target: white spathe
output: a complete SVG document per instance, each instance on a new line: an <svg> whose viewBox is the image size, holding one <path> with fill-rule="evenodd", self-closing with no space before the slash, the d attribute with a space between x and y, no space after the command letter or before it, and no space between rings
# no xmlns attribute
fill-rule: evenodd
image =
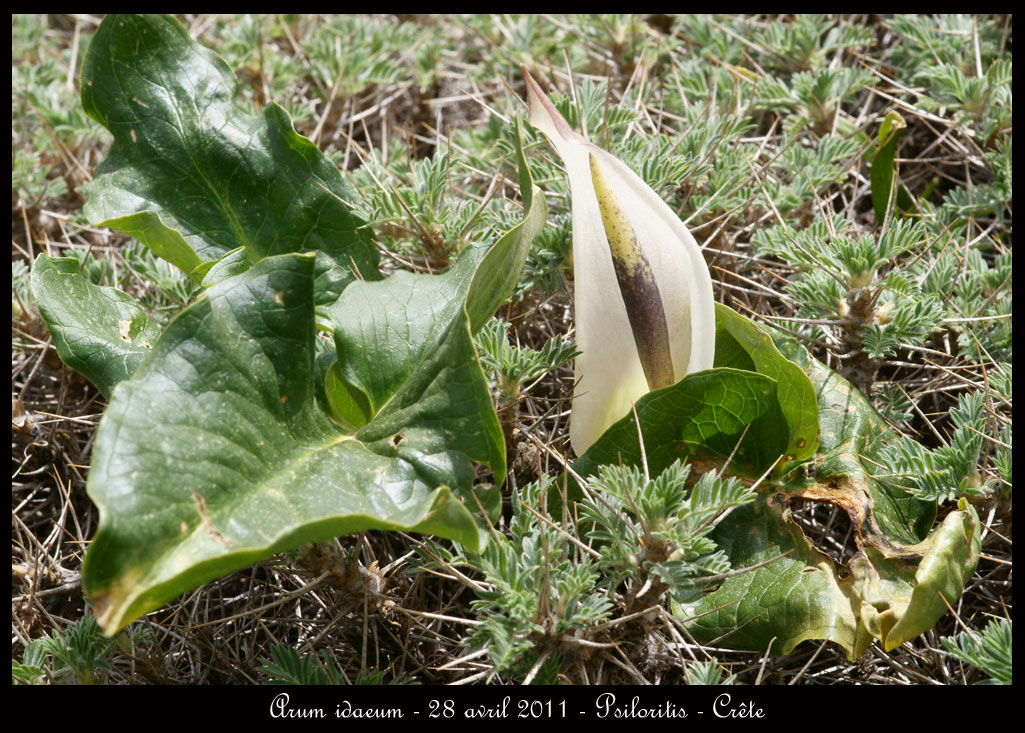
<svg viewBox="0 0 1025 733"><path fill-rule="evenodd" d="M580 354L575 360L575 387L570 423L570 441L577 455L581 455L615 422L629 413L634 402L649 391L616 275L592 179L589 156L594 154L653 271L663 301L676 382L688 374L713 367L715 336L715 315L711 277L698 245L681 220L645 182L617 158L573 131L525 69L530 123L546 135L566 165L571 193L574 282L575 337Z"/></svg>

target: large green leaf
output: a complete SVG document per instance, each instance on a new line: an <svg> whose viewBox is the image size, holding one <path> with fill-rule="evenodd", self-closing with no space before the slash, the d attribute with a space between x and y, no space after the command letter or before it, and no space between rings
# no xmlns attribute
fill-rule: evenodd
<svg viewBox="0 0 1025 733"><path fill-rule="evenodd" d="M733 510L712 534L737 569L774 559L758 569L732 577L694 603L673 605L698 641L719 640L724 646L784 654L805 639L828 639L843 645L853 659L875 638L888 650L932 627L956 599L976 565L980 551L977 515L965 502L934 529L936 505L873 480L872 462L891 433L867 400L845 380L811 357L796 340L759 326L723 306L717 308L716 368L689 376L676 385L646 395L636 405L649 472L655 476L681 455L702 469L721 469L746 428L747 432L726 472L750 476L784 454L787 465L760 482L756 501ZM848 515L857 552L843 565L807 537L793 514L807 501L835 505ZM612 426L573 466L576 473L585 477L596 473L599 464L641 464L637 422L630 415Z"/></svg>
<svg viewBox="0 0 1025 733"><path fill-rule="evenodd" d="M877 452L892 435L885 422L860 391L839 375L811 357L806 349L794 339L774 331L773 338L782 353L806 373L814 386L819 410L820 441L814 461L789 475L787 487L803 490L804 482L814 486L828 480L832 488L841 488L844 482L840 479L829 480L831 476L871 476L879 470L872 470ZM876 506L875 520L885 532L905 544L913 544L922 540L932 527L936 516L936 502L921 501L901 488L870 481L862 486ZM803 479L813 473L815 481Z"/></svg>
<svg viewBox="0 0 1025 733"><path fill-rule="evenodd" d="M734 511L716 528L714 536L737 569L778 557L768 565L731 578L696 603L675 608L682 618L697 617L688 628L700 641L725 637L721 643L737 649L764 650L771 644L772 654L785 654L804 639L829 639L842 645L854 659L876 638L887 651L931 628L960 594L978 561L980 546L978 518L973 508L964 501L934 529L935 503L919 501L900 489L874 481L871 466L890 431L864 396L845 380L810 357L794 339L775 333L773 338L780 351L804 370L816 390L821 428L819 448L811 461L792 470L785 478L763 482L758 501ZM804 501L836 505L849 519L856 553L842 565L810 540L792 516Z"/></svg>
<svg viewBox="0 0 1025 733"><path fill-rule="evenodd" d="M504 441L483 372L477 361L472 336L495 311L515 286L529 244L544 225L546 208L543 197L535 195L527 178L523 196L528 218L491 246L469 246L454 266L442 276L428 276L399 271L384 281L353 283L328 311L333 321L338 358L336 374L349 396L359 395L370 422L358 430L357 438L370 442L398 434L410 438L405 425L427 423L451 438L457 437L466 455L493 468L498 484L504 480L505 465ZM412 448L410 440L399 443L399 455ZM520 149L520 170L526 170ZM445 407L442 415L435 406Z"/></svg>
<svg viewBox="0 0 1025 733"><path fill-rule="evenodd" d="M530 243L547 219L544 198L528 187L525 220L491 247L468 248L450 272L439 276L402 274L377 283L355 283L330 310L338 336L337 374L359 375L361 386L395 333L404 345L382 369L389 377L383 392L369 387L374 399L359 426L336 418L316 374L314 283L317 273L312 255L276 255L211 286L203 297L175 318L133 376L118 387L98 431L87 490L101 511L101 524L83 565L83 584L105 632L111 633L190 588L290 547L364 529L403 529L454 539L476 550L481 540L475 515L480 505L494 506L494 495L474 495L472 461L488 464L500 482L505 470L504 445L495 410L470 335L511 291Z"/></svg>
<svg viewBox="0 0 1025 733"><path fill-rule="evenodd" d="M717 330L715 368L692 374L677 384L645 395L635 405L643 432L649 469L654 475L679 458L722 463L722 457L734 455L729 471L749 476L759 476L778 461L776 474L781 473L784 465L810 457L818 447L818 410L812 383L800 367L783 356L767 334L749 320L718 303L716 308ZM612 425L573 467L581 477L595 472L601 463L639 463L640 453L637 425L631 414Z"/></svg>
<svg viewBox="0 0 1025 733"><path fill-rule="evenodd" d="M771 460L782 454L783 458L777 466L776 473L785 473L791 463L804 460L815 454L818 446L819 421L814 389L807 375L795 364L781 354L769 336L750 320L738 314L727 306L716 303L716 367L729 366L746 369L768 376L776 381L779 412L765 430L753 425L755 440L761 447L767 444L774 432L785 447L777 453L768 452L767 457ZM784 432L778 433L781 424L785 425Z"/></svg>
<svg viewBox="0 0 1025 733"><path fill-rule="evenodd" d="M646 460L652 475L656 475L678 458L686 458L693 462L721 459L731 454L744 435L744 441L736 452L739 458L745 444L753 447L756 436L745 436L744 431L775 408L778 414L775 382L768 377L749 371L720 368L691 374L676 384L647 394L635 403L637 422L632 414L617 421L574 463L574 472L583 478L596 474L599 466L605 464L639 465L641 454L640 436L643 435ZM779 436L780 428L777 424L775 434Z"/></svg>
<svg viewBox="0 0 1025 733"><path fill-rule="evenodd" d="M327 268L343 281L334 285L335 295L354 278L377 279L377 252L363 223L352 215L348 203L354 197L339 173L311 141L295 133L287 112L272 102L258 115L250 115L236 101L236 81L226 62L194 41L174 17L157 15L109 16L105 18L93 37L82 66L82 99L84 110L112 133L115 142L87 188L86 214L91 222L114 228L138 239L160 256L199 279L225 254L243 245L249 260L290 252L316 251L339 267Z"/></svg>
<svg viewBox="0 0 1025 733"><path fill-rule="evenodd" d="M40 312L50 329L58 354L65 363L92 381L105 397L109 397L117 383L131 375L140 362L149 352L160 333L142 307L126 294L113 288L94 285L80 273L81 262L73 258L53 258L41 254L34 264L32 272L32 287Z"/></svg>

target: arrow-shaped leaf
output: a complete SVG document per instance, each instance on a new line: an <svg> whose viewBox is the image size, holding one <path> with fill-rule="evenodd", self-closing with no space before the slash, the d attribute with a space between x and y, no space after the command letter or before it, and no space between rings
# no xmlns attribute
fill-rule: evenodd
<svg viewBox="0 0 1025 733"><path fill-rule="evenodd" d="M294 132L289 115L277 104L269 104L260 116L248 114L236 100L236 81L225 61L193 41L186 30L174 17L157 15L106 16L93 37L82 66L82 102L86 113L113 133L114 143L88 187L85 213L91 222L111 227L137 238L162 257L199 280L214 262L243 245L251 262L279 253L320 251L340 267L346 281L377 278L377 252L363 223L352 215L348 203L354 197L339 173L312 142Z"/></svg>
<svg viewBox="0 0 1025 733"><path fill-rule="evenodd" d="M471 333L512 290L531 241L547 219L544 198L528 188L526 219L491 247L470 248L449 273L439 276L405 274L380 283L359 283L331 309L341 349L337 356L340 373L365 377L383 353L373 346L398 334L404 345L382 369L389 379L366 389L375 397L362 427L333 420L315 361L314 255L276 255L209 287L205 295L175 318L133 376L118 387L98 431L87 490L101 510L101 526L83 562L83 584L105 632L111 633L189 589L284 549L364 529L397 529L436 534L478 549L480 540L473 514L494 504L494 498L472 494L472 460L487 464L501 481L505 468L504 444L486 382L473 349Z"/></svg>

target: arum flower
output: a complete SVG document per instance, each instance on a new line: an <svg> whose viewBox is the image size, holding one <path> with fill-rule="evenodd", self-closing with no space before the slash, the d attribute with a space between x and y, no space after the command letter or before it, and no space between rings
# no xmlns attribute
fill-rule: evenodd
<svg viewBox="0 0 1025 733"><path fill-rule="evenodd" d="M574 365L576 381L570 423L570 442L579 456L613 423L629 413L634 402L649 391L674 384L690 373L713 367L715 319L711 279L702 254L681 220L658 195L621 161L574 131L524 68L529 104L529 122L546 135L565 163L571 192L576 340L580 353Z"/></svg>

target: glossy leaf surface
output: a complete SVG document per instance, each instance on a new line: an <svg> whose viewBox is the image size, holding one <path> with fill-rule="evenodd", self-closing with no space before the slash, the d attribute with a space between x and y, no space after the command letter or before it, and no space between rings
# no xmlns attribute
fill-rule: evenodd
<svg viewBox="0 0 1025 733"><path fill-rule="evenodd" d="M976 566L980 550L978 516L965 501L935 528L936 506L873 479L872 462L890 430L855 387L812 358L794 339L766 330L722 306L718 306L717 368L691 375L673 387L651 393L636 403L648 468L654 476L682 454L701 469L721 468L746 425L751 425L727 471L750 476L753 469L766 470L780 453L787 457L787 471L774 471L759 485L757 501L733 510L712 534L736 570L776 558L774 562L730 578L693 604L673 606L697 640L736 648L784 654L805 639L828 639L841 644L854 659L876 638L887 651L929 629L947 610L944 602L956 599ZM854 554L842 562L817 545L794 515L808 502L835 505L851 523ZM611 427L573 467L585 478L601 463L641 464L637 424L630 415ZM738 374L762 379L773 388L761 394L761 406L739 399ZM701 414L716 415L724 409L737 419L702 419Z"/></svg>
<svg viewBox="0 0 1025 733"><path fill-rule="evenodd" d="M505 473L504 442L484 376L476 359L471 335L510 293L531 241L546 221L544 198L527 188L525 220L492 245L467 248L450 271L440 276L404 274L379 282L355 283L329 311L335 323L338 371L374 397L359 426L334 419L316 358L314 254L273 255L209 287L205 295L175 318L130 379L120 385L98 430L88 491L101 510L101 526L84 562L83 584L105 632L111 633L187 590L282 550L364 529L403 529L454 539L476 550L481 540L475 516L481 506L495 510L497 489L473 489L473 460L489 466L500 483ZM390 360L375 383L367 382L382 354L376 344L388 345ZM393 337L405 346L391 351Z"/></svg>
<svg viewBox="0 0 1025 733"><path fill-rule="evenodd" d="M80 271L81 262L73 258L53 258L40 254L32 268L32 288L41 314L48 325L59 355L66 364L93 382L105 397L109 397L117 383L131 375L159 337L160 331L142 307L126 294L114 288L98 286L86 280Z"/></svg>
<svg viewBox="0 0 1025 733"><path fill-rule="evenodd" d="M248 113L236 99L236 79L223 59L193 41L176 18L158 15L106 16L94 35L82 65L82 102L86 113L109 130L115 141L87 187L86 216L94 223L115 228L143 242L157 254L199 280L216 261L242 245L251 264L263 257L292 252L317 251L337 265L344 281L377 278L377 252L363 223L353 216L348 205L353 195L338 171L311 141L297 134L285 109L271 102L258 116Z"/></svg>

